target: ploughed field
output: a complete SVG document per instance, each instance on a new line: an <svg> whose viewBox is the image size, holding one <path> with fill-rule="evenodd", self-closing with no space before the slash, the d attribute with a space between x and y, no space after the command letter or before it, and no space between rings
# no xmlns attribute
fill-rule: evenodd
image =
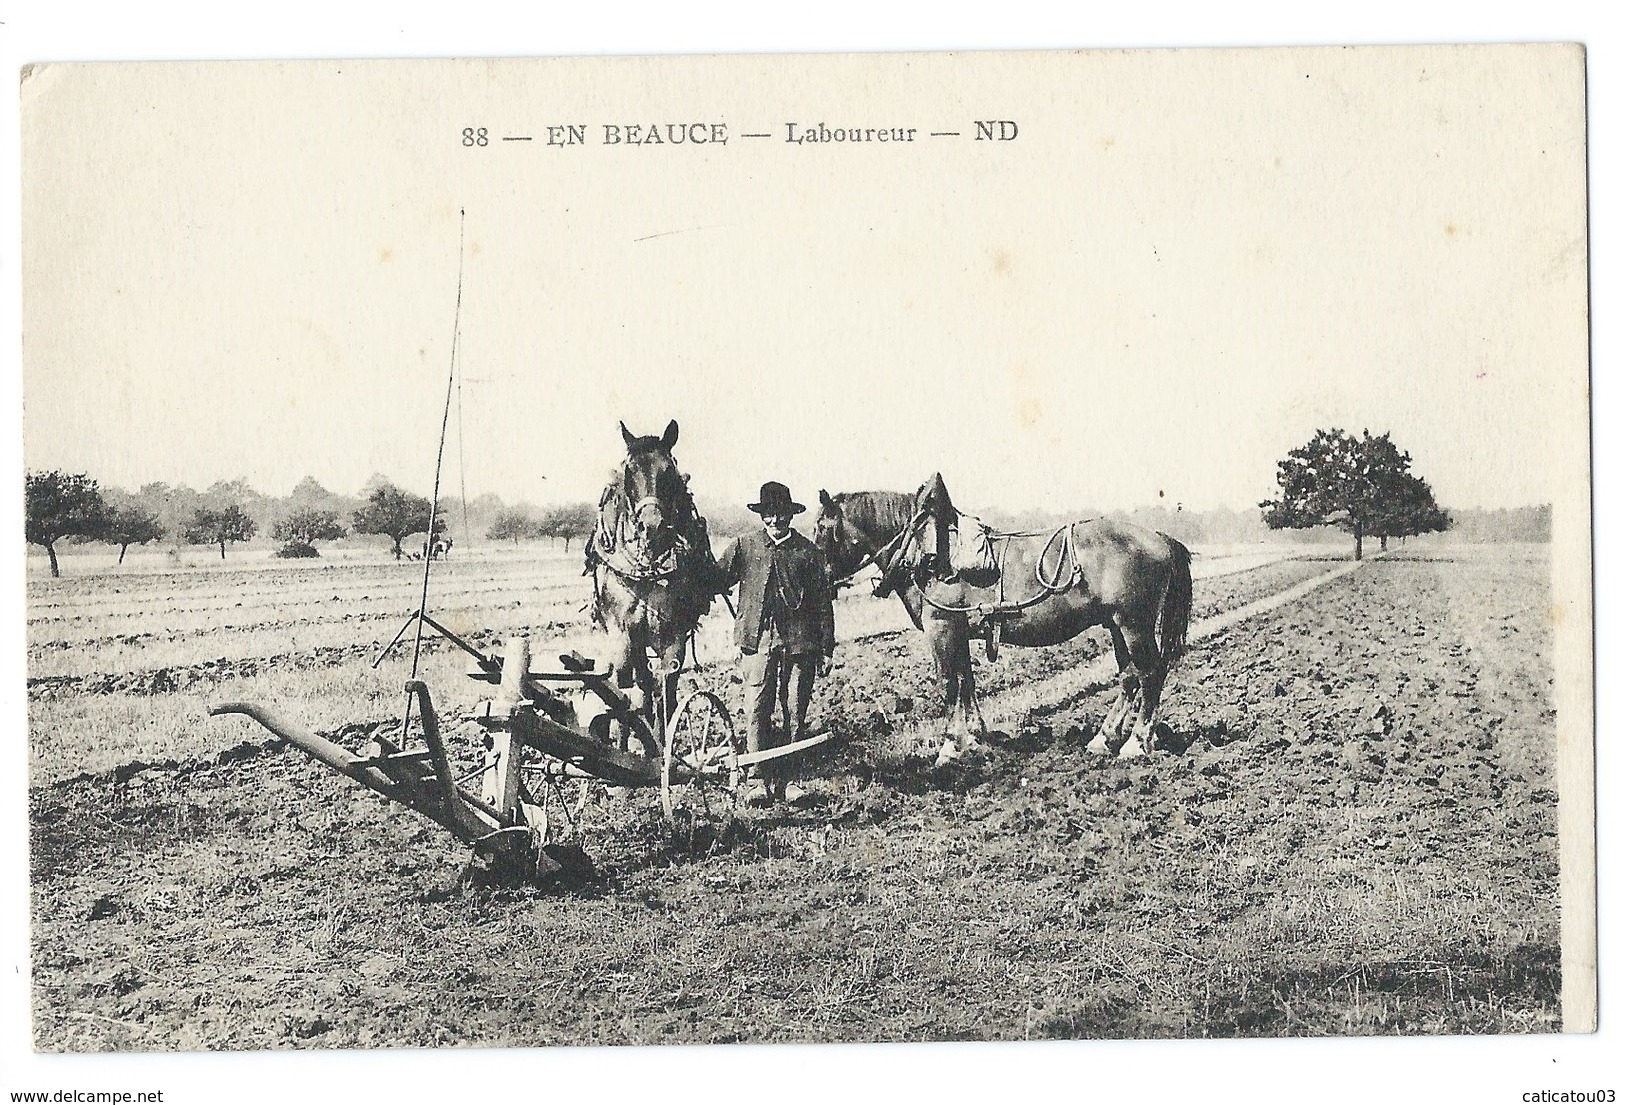
<svg viewBox="0 0 1625 1105"><path fill-rule="evenodd" d="M579 840L586 862L551 882L503 891L460 887L465 850L435 826L361 789L242 719L206 717L209 701L257 699L356 749L375 725L398 726L412 638L374 670L371 660L415 607L422 566L372 560L292 566L266 560L29 581L30 806L36 1047L50 1051L238 1048L1552 1031L1561 1026L1547 550L1533 546L1432 546L1361 563L1272 551L1197 558L1193 642L1164 692L1171 748L1128 762L1084 752L1111 698L1100 669L1104 633L1045 650L1012 649L976 668L992 733L984 756L934 769L936 696L927 648L896 605L850 594L839 602L837 671L817 689L813 722L838 737L802 766L809 795L797 808L726 809L668 828L654 793L591 794ZM481 550L436 569L430 612L485 646L529 634L538 665L563 648L594 651L577 555L526 547ZM426 643L421 664L459 762L475 763L474 733L456 723L490 687L467 679L461 653ZM721 604L702 628L692 684L718 689L739 709Z"/></svg>

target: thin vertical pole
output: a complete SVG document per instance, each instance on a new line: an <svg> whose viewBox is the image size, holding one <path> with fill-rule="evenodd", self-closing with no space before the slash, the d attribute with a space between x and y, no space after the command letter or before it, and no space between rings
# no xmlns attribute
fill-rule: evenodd
<svg viewBox="0 0 1625 1105"><path fill-rule="evenodd" d="M448 381L436 462L434 484L430 513L420 604L416 621L411 679L416 680L418 675L423 629L432 564L444 452L454 387L457 377L456 361L460 329L460 309L462 296L466 210L460 209L458 264L458 274ZM400 744L405 747L411 714L413 695L408 691Z"/></svg>

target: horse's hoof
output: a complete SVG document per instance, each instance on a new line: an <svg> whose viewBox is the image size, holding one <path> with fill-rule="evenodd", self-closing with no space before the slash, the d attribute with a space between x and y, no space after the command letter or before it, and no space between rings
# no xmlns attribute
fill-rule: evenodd
<svg viewBox="0 0 1625 1105"><path fill-rule="evenodd" d="M1134 758L1144 755L1146 750L1138 735L1129 738L1118 752L1118 758L1123 759Z"/></svg>
<svg viewBox="0 0 1625 1105"><path fill-rule="evenodd" d="M951 741L943 745L938 754L935 761L935 767L943 767L959 759L961 755L960 751Z"/></svg>
<svg viewBox="0 0 1625 1105"><path fill-rule="evenodd" d="M1178 750L1177 736L1171 726L1159 721L1153 724L1150 743L1151 749Z"/></svg>
<svg viewBox="0 0 1625 1105"><path fill-rule="evenodd" d="M1110 750L1105 730L1103 729L1084 747L1087 752L1095 754L1108 754Z"/></svg>

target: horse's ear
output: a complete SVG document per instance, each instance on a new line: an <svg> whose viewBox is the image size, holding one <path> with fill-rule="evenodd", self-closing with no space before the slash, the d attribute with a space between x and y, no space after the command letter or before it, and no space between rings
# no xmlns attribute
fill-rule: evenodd
<svg viewBox="0 0 1625 1105"><path fill-rule="evenodd" d="M669 453L676 443L678 439L679 428L676 420L670 420L661 439L661 445L664 451Z"/></svg>
<svg viewBox="0 0 1625 1105"><path fill-rule="evenodd" d="M826 489L819 489L819 500L822 507L829 508L833 508L834 503Z"/></svg>
<svg viewBox="0 0 1625 1105"><path fill-rule="evenodd" d="M625 445L630 449L636 439L635 435L630 432L622 420L619 424L619 429Z"/></svg>

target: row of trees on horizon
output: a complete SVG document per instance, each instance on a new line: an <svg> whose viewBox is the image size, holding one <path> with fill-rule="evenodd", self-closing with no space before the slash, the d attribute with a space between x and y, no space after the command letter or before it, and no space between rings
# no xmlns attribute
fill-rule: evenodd
<svg viewBox="0 0 1625 1105"><path fill-rule="evenodd" d="M428 541L430 502L378 474L370 478L356 497L333 493L308 476L285 497L264 496L242 479L216 482L204 491L154 481L133 492L102 486L88 475L52 471L25 474L26 540L47 550L54 575L59 574L57 542L104 542L120 548L120 563L130 545L164 543L218 546L223 559L229 546L269 534L279 545L277 556L317 556L317 545L353 535L384 536L397 560L405 555L413 535L421 535L425 553L449 543L451 532L465 539L516 543L547 538L568 547L592 533L597 511L592 503L570 503L543 508L527 503L509 504L489 492L465 502L443 500L435 515L435 542ZM1081 517L1110 516L1159 530L1189 544L1242 544L1271 539L1320 540L1313 530L1334 526L1353 536L1357 559L1367 538L1402 538L1449 529L1468 541L1544 541L1550 538L1550 506L1446 512L1437 506L1428 483L1411 471L1411 459L1384 434L1355 436L1335 429L1321 431L1278 464L1279 497L1259 503L1259 510L1187 510L1179 503L1112 512L982 511L980 517L1000 529L1041 529ZM759 520L742 505L699 500L714 538L724 539L754 527Z"/></svg>
<svg viewBox="0 0 1625 1105"><path fill-rule="evenodd" d="M335 495L308 477L287 497L279 500L256 492L245 480L219 481L201 493L184 485L149 483L135 492L100 485L87 474L53 471L25 474L25 538L48 551L53 576L60 574L56 546L59 541L108 543L119 547L121 564L129 547L172 540L177 548L183 544L218 546L223 560L230 545L250 541L258 534L269 533L280 545L276 555L290 558L319 556L316 544L356 534L386 536L397 559L405 555L403 545L414 533L427 535L431 525L430 501L398 487L385 477L375 476L356 499ZM438 511L433 518L434 544L425 539L425 551L446 545L447 518Z"/></svg>

